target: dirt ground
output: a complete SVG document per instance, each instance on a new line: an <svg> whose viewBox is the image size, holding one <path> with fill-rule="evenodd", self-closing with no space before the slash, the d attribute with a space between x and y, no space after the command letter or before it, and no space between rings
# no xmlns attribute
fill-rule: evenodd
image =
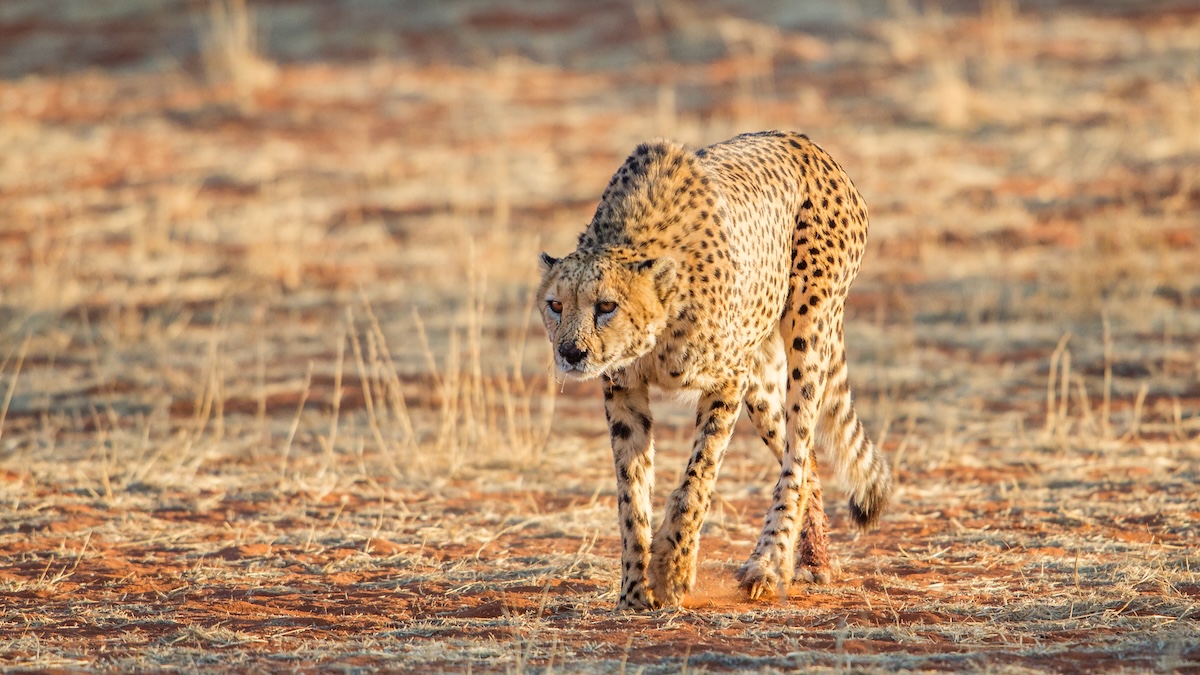
<svg viewBox="0 0 1200 675"><path fill-rule="evenodd" d="M44 2L13 0L0 7L0 663L5 670L529 672L1200 672L1200 76L1200 2L747 3L673 0L409 3L319 2ZM731 573L750 553L775 477L772 457L742 420L703 533L699 584L682 609L615 613L619 549L612 470L598 385L555 381L543 332L531 310L537 252L567 253L612 172L638 141L667 135L697 146L765 127L803 130L844 164L872 208L870 250L848 305L847 342L860 414L896 469L898 493L879 530L856 535L834 476L826 477L837 578L825 587L794 586L785 602L754 603L739 595ZM687 401L656 399L658 505L678 478L691 432Z"/></svg>

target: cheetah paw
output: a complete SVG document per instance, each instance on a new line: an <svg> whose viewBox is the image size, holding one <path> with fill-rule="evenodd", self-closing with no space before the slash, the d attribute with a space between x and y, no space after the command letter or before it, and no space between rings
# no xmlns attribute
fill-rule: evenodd
<svg viewBox="0 0 1200 675"><path fill-rule="evenodd" d="M690 589L689 577L683 570L674 570L674 573L664 572L657 575L651 573L649 584L650 588L656 601L655 608L662 607L677 607L681 605L685 595Z"/></svg>
<svg viewBox="0 0 1200 675"><path fill-rule="evenodd" d="M644 611L657 609L659 606L652 596L646 593L642 593L634 596L626 596L619 599L617 606L617 611Z"/></svg>
<svg viewBox="0 0 1200 675"><path fill-rule="evenodd" d="M782 598L786 596L786 589L790 579L786 579L779 572L777 567L761 560L751 559L741 566L735 573L735 578L739 581L739 586L748 596L752 600L766 600L776 597Z"/></svg>
<svg viewBox="0 0 1200 675"><path fill-rule="evenodd" d="M829 566L814 567L803 565L797 565L795 570L794 581L798 581L815 585L828 585L832 580L832 570Z"/></svg>

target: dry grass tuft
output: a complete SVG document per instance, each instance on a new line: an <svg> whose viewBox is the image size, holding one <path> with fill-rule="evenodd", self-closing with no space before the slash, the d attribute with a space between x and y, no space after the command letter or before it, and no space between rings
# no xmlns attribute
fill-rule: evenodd
<svg viewBox="0 0 1200 675"><path fill-rule="evenodd" d="M237 101L244 106L252 106L255 93L275 83L279 75L279 68L263 55L259 44L260 34L256 13L246 5L246 0L209 0L207 13L199 32L202 62L210 84L232 86Z"/></svg>

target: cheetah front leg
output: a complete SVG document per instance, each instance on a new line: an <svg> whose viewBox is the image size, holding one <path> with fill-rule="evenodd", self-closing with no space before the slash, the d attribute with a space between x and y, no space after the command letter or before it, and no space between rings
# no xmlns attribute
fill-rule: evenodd
<svg viewBox="0 0 1200 675"><path fill-rule="evenodd" d="M637 610L658 607L658 602L647 586L646 573L650 557L651 529L650 520L653 483L653 456L652 419L649 404L649 386L645 381L626 387L605 378L604 385L605 408L611 439L617 483L618 512L622 544L620 589L617 607L622 610Z"/></svg>
<svg viewBox="0 0 1200 675"><path fill-rule="evenodd" d="M744 385L740 380L702 395L697 408L697 427L693 450L680 484L668 498L663 522L653 538L649 582L655 597L663 606L678 606L695 581L700 530L710 505L715 482L741 408Z"/></svg>

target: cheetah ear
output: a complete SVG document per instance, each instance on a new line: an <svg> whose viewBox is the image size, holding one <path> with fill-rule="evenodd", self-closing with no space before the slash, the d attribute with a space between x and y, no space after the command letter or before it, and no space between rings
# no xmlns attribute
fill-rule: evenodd
<svg viewBox="0 0 1200 675"><path fill-rule="evenodd" d="M677 264L674 259L667 257L646 260L630 264L638 274L648 275L652 281L660 301L665 302L673 295L676 289Z"/></svg>
<svg viewBox="0 0 1200 675"><path fill-rule="evenodd" d="M540 262L541 270L543 274L547 273L555 267L559 263L561 259L552 257L543 251L540 255Z"/></svg>

